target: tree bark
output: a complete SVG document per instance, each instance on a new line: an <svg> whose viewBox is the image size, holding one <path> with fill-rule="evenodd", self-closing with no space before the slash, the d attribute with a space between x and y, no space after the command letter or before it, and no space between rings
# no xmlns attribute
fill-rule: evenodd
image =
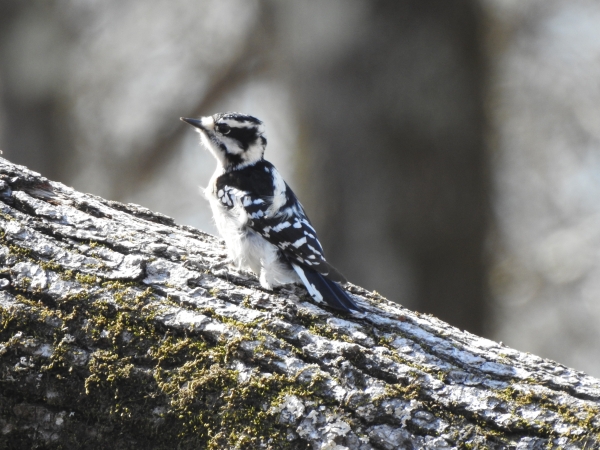
<svg viewBox="0 0 600 450"><path fill-rule="evenodd" d="M253 275L218 265L226 259L222 243L213 237L134 204L126 205L81 193L0 158L0 260L0 448L153 448L204 448L423 449L477 448L486 449L598 448L600 444L600 381L552 362L459 330L433 317L417 314L352 284L346 286L367 312L346 316L313 301L302 287L289 285L273 292L262 289Z"/></svg>

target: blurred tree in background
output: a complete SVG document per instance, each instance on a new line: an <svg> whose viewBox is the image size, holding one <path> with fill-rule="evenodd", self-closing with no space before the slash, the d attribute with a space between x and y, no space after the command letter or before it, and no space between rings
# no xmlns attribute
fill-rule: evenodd
<svg viewBox="0 0 600 450"><path fill-rule="evenodd" d="M286 27L292 39L290 85L295 87L300 122L306 137L300 148L308 160L298 176L308 204L329 255L353 281L376 290L404 304L435 315L463 329L483 335L486 299L485 290L484 243L489 210L488 173L484 145L482 45L478 33L482 18L475 2L434 0L388 1L328 2L327 6L297 3L291 17L304 19Z"/></svg>
<svg viewBox="0 0 600 450"><path fill-rule="evenodd" d="M273 0L184 0L76 2L71 0L33 1L3 0L0 4L0 145L5 157L82 190L116 200L139 203L213 233L209 210L199 191L214 169L214 160L197 146L197 136L178 122L179 116L205 115L228 110L244 111L265 120L269 142L266 157L277 165L303 201L319 232L330 261L346 273L349 279L416 310L433 313L455 325L600 375L600 298L600 229L597 225L600 188L599 128L600 8L591 0L511 1L477 0L344 0L280 2Z"/></svg>

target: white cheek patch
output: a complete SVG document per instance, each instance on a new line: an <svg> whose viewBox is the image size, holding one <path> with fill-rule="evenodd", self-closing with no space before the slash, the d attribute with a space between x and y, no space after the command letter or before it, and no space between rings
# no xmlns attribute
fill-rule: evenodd
<svg viewBox="0 0 600 450"><path fill-rule="evenodd" d="M244 150L239 146L239 142L237 140L230 138L226 136L224 136L220 138L222 142L226 145L228 153L238 155L244 153Z"/></svg>
<svg viewBox="0 0 600 450"><path fill-rule="evenodd" d="M262 158L264 151L264 147L263 149L262 145L257 144L253 144L247 149L245 153L246 153L245 160L249 162L253 162L258 161Z"/></svg>

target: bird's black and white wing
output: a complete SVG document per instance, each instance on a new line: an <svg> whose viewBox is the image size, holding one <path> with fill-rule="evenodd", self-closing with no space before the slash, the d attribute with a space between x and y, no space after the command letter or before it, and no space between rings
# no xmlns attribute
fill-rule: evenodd
<svg viewBox="0 0 600 450"><path fill-rule="evenodd" d="M345 282L345 278L325 260L322 247L314 229L292 190L286 184L273 166L266 161L261 161L261 170L241 170L223 175L216 180L216 196L226 208L242 207L247 217L245 225L253 230L279 249L282 255L291 265L307 288L313 298L326 301L336 308L344 310L361 310L352 300L334 281Z"/></svg>

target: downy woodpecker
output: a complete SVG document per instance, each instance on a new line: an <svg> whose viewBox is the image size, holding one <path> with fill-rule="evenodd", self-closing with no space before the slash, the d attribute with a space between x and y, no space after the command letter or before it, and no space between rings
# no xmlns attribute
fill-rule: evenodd
<svg viewBox="0 0 600 450"><path fill-rule="evenodd" d="M180 118L185 122L195 127L201 137L202 144L213 154L217 161L217 168L205 190L205 194L209 201L218 231L225 241L231 260L240 268L249 269L258 275L261 285L267 289L283 284L301 281L315 301L325 300L330 306L346 312L362 310L336 282L346 283L345 278L325 260L322 248L315 231L296 196L272 164L263 158L267 141L264 135L264 124L255 117L233 112L216 114L198 119Z"/></svg>

